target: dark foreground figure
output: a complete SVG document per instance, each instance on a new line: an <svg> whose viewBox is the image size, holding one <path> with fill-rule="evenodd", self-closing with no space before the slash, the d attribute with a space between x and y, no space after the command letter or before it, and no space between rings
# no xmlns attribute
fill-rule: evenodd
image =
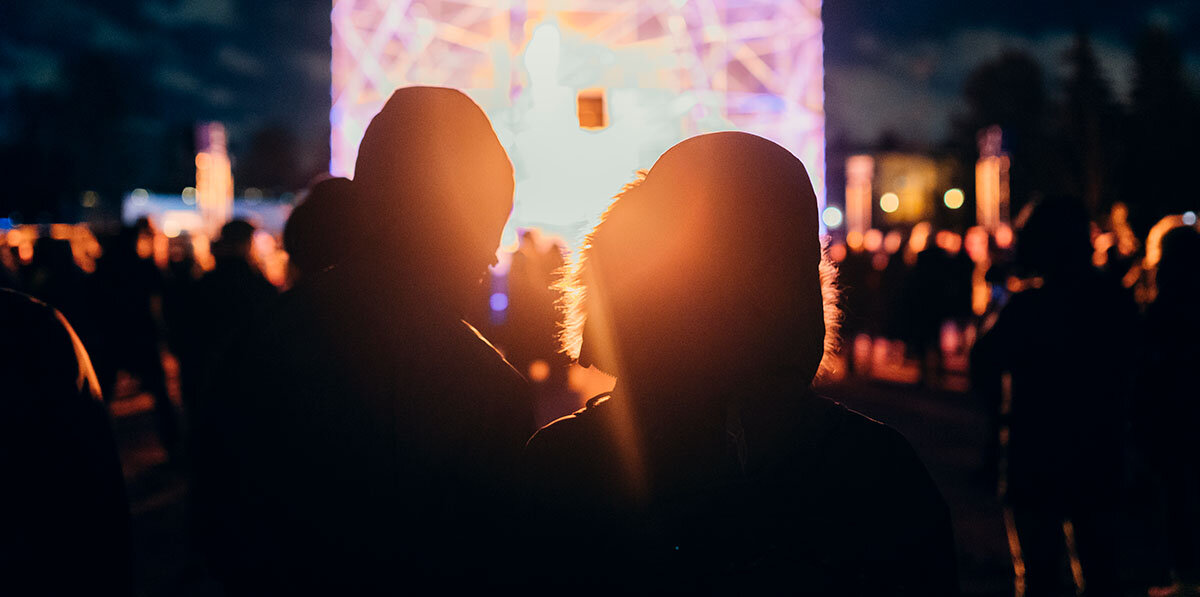
<svg viewBox="0 0 1200 597"><path fill-rule="evenodd" d="M6 335L0 346L0 461L0 595L132 595L131 551L124 483L107 411L101 399L98 382L86 350L69 324L56 310L25 295L0 288L0 328Z"/></svg>
<svg viewBox="0 0 1200 597"><path fill-rule="evenodd" d="M813 394L809 388L825 352L833 290L823 289L815 194L803 165L786 150L764 139L743 133L716 133L685 140L663 155L642 181L626 188L591 235L567 289L574 301L566 340L584 364L592 364L619 377L612 397L592 400L584 410L546 426L532 438L525 452L538 531L535 557L549 571L543 590L571 592L790 592L815 595L944 595L958 593L952 534L947 508L915 452L896 431Z"/></svg>
<svg viewBox="0 0 1200 597"><path fill-rule="evenodd" d="M515 572L517 461L532 424L531 404L523 379L461 317L495 251L511 206L513 187L512 167L482 111L463 94L446 88L399 89L367 128L356 165L354 202L375 215L372 228L353 231L370 247L300 281L239 341L225 378L207 398L198 431L198 496L209 525L208 546L216 571L233 592L249 594L394 594L425 587L445 591L505 583Z"/></svg>
<svg viewBox="0 0 1200 597"><path fill-rule="evenodd" d="M1129 417L1136 363L1137 306L1121 287L1092 267L1088 215L1082 203L1068 198L1052 198L1032 205L1018 222L1017 263L1042 281L1040 285L1015 294L973 348L971 357L975 390L999 396L1002 376L1008 373L1011 383L1005 502L1010 509L1024 564L1026 596L1071 594L1064 583L1067 542L1063 522L1071 522L1087 595L1120 595L1118 548L1123 479L1124 436Z"/></svg>

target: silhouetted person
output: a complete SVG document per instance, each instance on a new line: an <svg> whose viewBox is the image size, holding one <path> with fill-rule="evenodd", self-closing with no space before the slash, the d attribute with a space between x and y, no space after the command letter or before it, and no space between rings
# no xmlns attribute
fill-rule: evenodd
<svg viewBox="0 0 1200 597"><path fill-rule="evenodd" d="M875 302L879 300L880 275L872 266L872 255L860 246L847 248L846 256L838 267L843 309L842 333L847 342L846 361L849 372L853 373L860 368L869 370L870 364L869 354L867 363L857 363L855 359L854 340L860 334L878 332L877 311L873 308Z"/></svg>
<svg viewBox="0 0 1200 597"><path fill-rule="evenodd" d="M126 227L104 241L103 252L89 281L91 286L91 324L87 333L83 334L89 344L99 379L107 400L116 399L117 371L125 371L138 379L141 390L153 396L158 433L164 448L170 454L178 448L179 437L177 412L168 395L162 362L161 309L163 282L161 273L153 261L139 256L138 245L142 235L138 228Z"/></svg>
<svg viewBox="0 0 1200 597"><path fill-rule="evenodd" d="M256 321L257 316L276 298L278 291L265 277L254 261L252 251L255 227L245 220L235 219L225 224L212 248L215 264L214 270L204 274L193 287L190 298L190 346L183 357L185 374L202 381L209 377L216 362L230 346L235 336Z"/></svg>
<svg viewBox="0 0 1200 597"><path fill-rule="evenodd" d="M784 148L752 134L726 132L691 137L666 152L640 182L628 185L587 239L573 278L575 303L568 318L567 346L579 349L579 359L618 377L612 396L590 400L587 408L544 427L530 440L526 453L540 558L553 563L550 587L564 592L647 593L676 592L871 595L939 595L957 593L953 544L947 508L914 451L896 431L814 394L810 386L834 333L832 270L822 268L816 197L804 166ZM754 251L744 250L745 237L759 239Z"/></svg>
<svg viewBox="0 0 1200 597"><path fill-rule="evenodd" d="M75 261L69 241L42 236L35 241L33 257L26 271L29 294L49 304L79 324L85 322L87 306L86 279L85 274Z"/></svg>
<svg viewBox="0 0 1200 597"><path fill-rule="evenodd" d="M397 90L368 127L360 145L354 181L356 199L371 217L347 235L360 237L362 250L289 291L242 336L206 401L206 449L214 451L214 467L201 473L218 515L213 518L213 559L219 573L232 590L250 593L323 592L350 594L397 591L430 585L442 591L495 584L514 573L516 462L533 423L525 382L476 331L460 319L494 256L513 201L513 170L484 113L464 93L444 88L413 87Z"/></svg>
<svg viewBox="0 0 1200 597"><path fill-rule="evenodd" d="M537 397L537 421L543 424L571 412L579 406L578 397L567 392L567 374L570 360L558 350L557 337L562 316L556 306L561 294L551 286L555 279L555 273L564 263L561 249L555 242L543 250L534 230L526 230L521 234L518 250L513 254L507 282L508 312L502 338L506 359L533 382Z"/></svg>
<svg viewBox="0 0 1200 597"><path fill-rule="evenodd" d="M1200 402L1196 384L1197 366L1200 362L1200 233L1193 227L1177 227L1162 237L1161 256L1155 275L1156 297L1146 310L1145 367L1139 389L1143 423L1142 435L1152 466L1162 481L1166 499L1167 538L1171 565L1182 582L1193 587L1200 585L1200 446L1195 437L1200 424Z"/></svg>
<svg viewBox="0 0 1200 597"><path fill-rule="evenodd" d="M121 469L107 411L101 399L99 385L85 349L64 317L51 307L17 292L0 288L0 330L4 330L5 341L0 342L0 504L0 595L132 595L128 512Z"/></svg>
<svg viewBox="0 0 1200 597"><path fill-rule="evenodd" d="M283 233L283 243L289 257L289 269L294 279L313 275L340 262L354 249L353 243L360 239L353 233L361 227L354 219L358 216L359 206L354 196L353 184L347 178L330 178L314 184L306 198L294 208L285 225Z"/></svg>
<svg viewBox="0 0 1200 597"><path fill-rule="evenodd" d="M975 388L988 395L1000 392L1002 374L1011 375L1006 502L1010 505L1024 563L1027 596L1060 594L1059 582L1065 560L1064 520L1073 522L1077 550L1089 596L1119 594L1116 522L1122 491L1123 440L1135 363L1136 307L1124 292L1092 267L1088 214L1080 202L1063 198L1042 201L1029 207L1017 239L1017 262L1028 272L1040 276L1041 284L1012 296L991 327L978 339L971 356Z"/></svg>

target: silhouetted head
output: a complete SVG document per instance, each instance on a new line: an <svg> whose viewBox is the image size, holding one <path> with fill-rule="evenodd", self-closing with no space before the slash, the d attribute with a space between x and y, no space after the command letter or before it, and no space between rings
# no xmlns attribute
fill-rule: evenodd
<svg viewBox="0 0 1200 597"><path fill-rule="evenodd" d="M139 259L138 248L139 241L142 236L140 229L135 226L121 226L115 233L102 236L100 241L102 249L101 259L109 264L133 262Z"/></svg>
<svg viewBox="0 0 1200 597"><path fill-rule="evenodd" d="M1200 301L1200 233L1192 226L1180 226L1171 230L1164 235L1161 242L1161 255L1155 275L1158 300L1189 302L1196 307L1200 307L1196 301Z"/></svg>
<svg viewBox="0 0 1200 597"><path fill-rule="evenodd" d="M1092 251L1090 221L1086 207L1077 199L1065 197L1054 197L1029 204L1019 216L1016 255L1017 262L1033 274L1049 278L1074 275L1088 270L1091 266Z"/></svg>
<svg viewBox="0 0 1200 597"><path fill-rule="evenodd" d="M355 198L353 182L345 178L328 178L314 185L303 202L295 207L288 218L283 231L283 244L289 256L289 263L303 274L318 272L338 263L349 253L351 244L358 240L352 235L358 228L356 215L359 207Z"/></svg>
<svg viewBox="0 0 1200 597"><path fill-rule="evenodd" d="M58 272L75 269L76 265L69 241L62 239L56 239L48 237L42 237L35 240L32 266Z"/></svg>
<svg viewBox="0 0 1200 597"><path fill-rule="evenodd" d="M255 231L254 225L243 219L234 219L222 226L218 240L213 249L214 256L225 259L248 259L251 253L253 238Z"/></svg>
<svg viewBox="0 0 1200 597"><path fill-rule="evenodd" d="M396 90L380 112L372 120L363 137L356 162L354 183L364 210L373 215L373 235L385 248L389 260L404 254L420 263L420 271L435 271L450 278L439 282L456 286L464 279L478 280L494 259L502 230L512 208L514 183L512 166L483 111L467 95L453 89L429 87L409 87Z"/></svg>
<svg viewBox="0 0 1200 597"><path fill-rule="evenodd" d="M817 200L804 165L785 148L760 137L736 131L695 136L669 149L639 181L626 186L587 239L578 262L563 286L568 292L568 326L563 341L569 352L582 350L581 360L622 377L641 378L639 382L671 383L680 378L705 378L713 387L746 381L741 376L780 374L812 380L825 353L827 331L832 333L836 317L826 327L826 313L833 315L832 268L824 271L830 294L822 294L823 256L818 234Z"/></svg>

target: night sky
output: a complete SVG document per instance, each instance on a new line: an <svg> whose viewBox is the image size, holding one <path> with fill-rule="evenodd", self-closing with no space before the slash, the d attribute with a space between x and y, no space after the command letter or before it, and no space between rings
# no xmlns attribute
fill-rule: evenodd
<svg viewBox="0 0 1200 597"><path fill-rule="evenodd" d="M134 96L145 99L134 123L148 132L207 119L226 121L235 155L262 126L280 126L293 132L307 168L318 168L328 153L330 3L326 0L55 0L51 2L4 2L0 17L0 143L9 141L23 116L12 101L20 92L52 90L66 84L71 62L86 53L113 55L126 70L125 82ZM971 70L1009 47L1026 51L1040 61L1052 93L1065 67L1063 56L1079 26L1088 28L1097 54L1118 98L1126 99L1131 84L1132 49L1140 30L1148 24L1168 27L1184 46L1185 63L1194 81L1200 78L1200 3L1184 0L1157 2L966 2L959 0L911 0L891 2L864 0L829 0L825 7L827 136L865 145L889 130L912 145L933 146L948 134L951 116L959 110L962 84Z"/></svg>

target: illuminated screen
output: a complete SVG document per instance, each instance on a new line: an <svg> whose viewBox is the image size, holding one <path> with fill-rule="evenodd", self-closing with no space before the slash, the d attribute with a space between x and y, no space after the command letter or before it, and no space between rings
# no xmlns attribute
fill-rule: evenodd
<svg viewBox="0 0 1200 597"><path fill-rule="evenodd" d="M331 173L352 177L358 145L367 124L395 88L412 85L439 85L462 89L486 111L514 164L516 181L515 207L504 240L511 243L518 227L536 226L574 241L592 226L621 186L676 142L698 133L735 129L763 135L790 149L809 169L822 209L825 195L824 174L823 48L819 0L410 0L334 0L332 14Z"/></svg>

